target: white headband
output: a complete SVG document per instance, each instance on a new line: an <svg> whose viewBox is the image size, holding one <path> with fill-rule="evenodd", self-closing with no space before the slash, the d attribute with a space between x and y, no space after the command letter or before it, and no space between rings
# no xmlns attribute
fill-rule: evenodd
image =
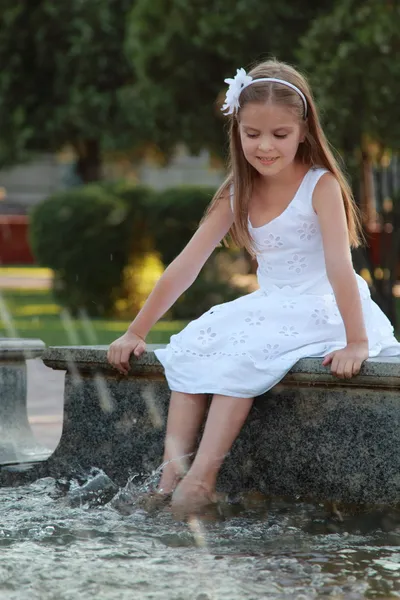
<svg viewBox="0 0 400 600"><path fill-rule="evenodd" d="M287 81L275 78L263 78L253 79L251 76L247 75L245 70L242 68L237 70L237 75L233 78L228 78L223 80L230 85L226 94L225 103L221 109L226 115L236 113L240 107L239 98L242 91L251 84L259 82L273 82L282 84L294 90L302 99L304 106L304 118L307 118L307 101L304 95L299 88Z"/></svg>

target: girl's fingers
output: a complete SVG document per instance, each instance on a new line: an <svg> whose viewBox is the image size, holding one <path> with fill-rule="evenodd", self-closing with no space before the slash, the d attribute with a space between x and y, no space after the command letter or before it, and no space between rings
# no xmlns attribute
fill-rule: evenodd
<svg viewBox="0 0 400 600"><path fill-rule="evenodd" d="M352 359L348 359L350 360L347 360L344 366L344 377L349 379L353 376L353 372L354 360Z"/></svg>
<svg viewBox="0 0 400 600"><path fill-rule="evenodd" d="M354 375L357 375L360 371L362 365L362 361L346 358L345 356L341 356L339 352L335 351L325 356L325 357L321 365L326 366L331 365L331 372L338 377L343 378L350 378Z"/></svg>
<svg viewBox="0 0 400 600"><path fill-rule="evenodd" d="M134 355L137 357L141 356L145 351L146 347L146 345L144 342L140 342L137 346L134 351Z"/></svg>
<svg viewBox="0 0 400 600"><path fill-rule="evenodd" d="M129 374L130 366L130 357L132 353L137 357L144 353L146 349L146 343L143 341L139 341L133 349L131 345L111 344L108 350L107 354L107 358L108 362L112 365L121 373L125 375Z"/></svg>
<svg viewBox="0 0 400 600"><path fill-rule="evenodd" d="M331 362L331 372L336 375L340 375L339 374L338 370L340 365L340 361L336 353L334 355Z"/></svg>
<svg viewBox="0 0 400 600"><path fill-rule="evenodd" d="M362 363L361 361L355 361L353 365L353 375L358 375L361 369Z"/></svg>
<svg viewBox="0 0 400 600"><path fill-rule="evenodd" d="M118 371L123 372L123 368L121 364L121 350L118 346L115 350L114 361L113 363L115 367Z"/></svg>
<svg viewBox="0 0 400 600"><path fill-rule="evenodd" d="M332 361L333 355L334 357L334 352L332 352L325 356L324 361L323 359L322 365L325 366L329 365Z"/></svg>
<svg viewBox="0 0 400 600"><path fill-rule="evenodd" d="M127 347L123 347L121 351L120 364L120 365L124 370L125 373L129 371L130 367L129 361L132 350L131 348Z"/></svg>
<svg viewBox="0 0 400 600"><path fill-rule="evenodd" d="M346 361L343 357L339 362L339 363L337 371L337 376L340 378L345 378L345 371Z"/></svg>

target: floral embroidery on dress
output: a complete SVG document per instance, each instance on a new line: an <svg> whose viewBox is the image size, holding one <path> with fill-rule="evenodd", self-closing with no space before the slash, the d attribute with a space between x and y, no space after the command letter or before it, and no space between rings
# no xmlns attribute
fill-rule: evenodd
<svg viewBox="0 0 400 600"><path fill-rule="evenodd" d="M286 336L290 336L294 337L294 336L298 335L298 333L295 328L294 326L283 326L281 331L279 333L284 335Z"/></svg>
<svg viewBox="0 0 400 600"><path fill-rule="evenodd" d="M282 308L286 310L293 309L295 308L296 304L296 302L295 301L287 300L282 304Z"/></svg>
<svg viewBox="0 0 400 600"><path fill-rule="evenodd" d="M307 268L306 256L301 256L297 254L294 254L291 260L286 261L289 266L289 270L294 272L298 274L302 273L303 269Z"/></svg>
<svg viewBox="0 0 400 600"><path fill-rule="evenodd" d="M327 310L323 308L318 308L320 309L314 309L313 313L311 315L316 325L323 325L327 324L329 318Z"/></svg>
<svg viewBox="0 0 400 600"><path fill-rule="evenodd" d="M211 327L209 327L205 330L201 329L199 333L198 340L202 343L200 344L205 345L213 341L213 338L215 338L217 334L214 331L213 333Z"/></svg>
<svg viewBox="0 0 400 600"><path fill-rule="evenodd" d="M265 360L271 360L279 356L279 344L268 344L264 347L263 351Z"/></svg>
<svg viewBox="0 0 400 600"><path fill-rule="evenodd" d="M269 236L263 240L263 242L268 249L279 248L283 247L284 245L283 240L282 242L281 236L278 235L276 236L271 233L271 234L267 235Z"/></svg>
<svg viewBox="0 0 400 600"><path fill-rule="evenodd" d="M330 296L325 298L325 303L324 303L327 308L327 311L329 316L331 320L334 319L341 319L341 315L340 315L334 294L332 293Z"/></svg>
<svg viewBox="0 0 400 600"><path fill-rule="evenodd" d="M297 231L299 235L300 240L311 240L312 237L317 233L317 229L314 223L308 223L304 222L302 225Z"/></svg>
<svg viewBox="0 0 400 600"><path fill-rule="evenodd" d="M245 318L245 322L252 326L256 325L259 326L261 325L263 321L265 321L266 317L264 316L263 315L261 311L260 310L258 311L254 311L256 312L250 311L248 312L248 316L249 317Z"/></svg>
<svg viewBox="0 0 400 600"><path fill-rule="evenodd" d="M247 339L250 337L244 333L246 332L242 331L240 332L236 332L231 336L230 340L233 344L235 346L239 344L245 344Z"/></svg>
<svg viewBox="0 0 400 600"><path fill-rule="evenodd" d="M269 260L264 257L260 257L258 261L258 264L261 271L268 274L268 273L272 272L273 268L273 267Z"/></svg>

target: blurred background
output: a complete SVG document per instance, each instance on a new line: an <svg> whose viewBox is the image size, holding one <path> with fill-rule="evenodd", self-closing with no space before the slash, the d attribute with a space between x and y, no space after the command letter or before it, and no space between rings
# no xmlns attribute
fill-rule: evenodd
<svg viewBox="0 0 400 600"><path fill-rule="evenodd" d="M108 344L124 332L167 264L180 252L195 230L211 197L225 175L227 152L226 122L219 109L226 90L224 78L233 76L239 66L249 70L254 62L272 56L296 65L310 80L328 137L340 155L362 213L367 245L353 254L356 268L369 284L373 296L400 332L400 246L400 168L399 155L400 125L398 101L400 94L400 5L398 0L190 0L69 0L65 2L0 0L0 281L0 337L38 337L49 345ZM243 251L218 247L196 281L149 334L148 342L161 343L213 304L229 300L256 289L255 266Z"/></svg>

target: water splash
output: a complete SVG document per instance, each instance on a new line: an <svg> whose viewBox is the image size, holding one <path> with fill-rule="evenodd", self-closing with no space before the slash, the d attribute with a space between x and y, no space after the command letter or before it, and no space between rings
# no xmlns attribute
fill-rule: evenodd
<svg viewBox="0 0 400 600"><path fill-rule="evenodd" d="M3 295L0 290L0 320L2 323L6 333L8 337L14 338L18 338L18 333L16 327L15 327L13 318L8 308Z"/></svg>
<svg viewBox="0 0 400 600"><path fill-rule="evenodd" d="M79 320L86 337L87 341L90 345L98 345L98 340L96 332L93 326L92 321L89 317L86 310L82 307L78 312Z"/></svg>
<svg viewBox="0 0 400 600"><path fill-rule="evenodd" d="M149 475L143 479L143 474L136 474L130 477L125 487L120 490L112 500L109 505L124 515L131 514L139 508L145 508L152 510L166 506L170 498L170 495L160 493L158 488L162 473L165 467L171 463L178 463L182 460L187 460L193 455L192 453L163 463Z"/></svg>
<svg viewBox="0 0 400 600"><path fill-rule="evenodd" d="M67 336L70 345L74 346L78 346L80 343L79 336L75 326L74 319L73 321L70 311L65 308L60 311L60 319Z"/></svg>

